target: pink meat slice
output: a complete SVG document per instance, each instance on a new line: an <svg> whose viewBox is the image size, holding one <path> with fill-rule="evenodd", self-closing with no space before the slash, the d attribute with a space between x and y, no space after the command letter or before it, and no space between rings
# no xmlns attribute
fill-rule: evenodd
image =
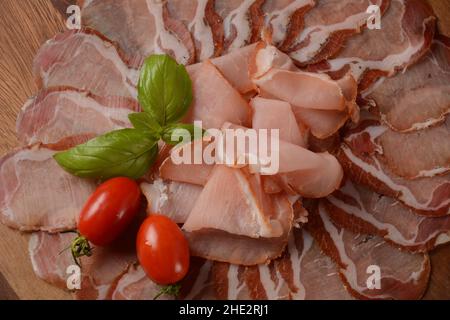
<svg viewBox="0 0 450 320"><path fill-rule="evenodd" d="M375 81L384 76L390 76L416 62L425 54L430 47L434 34L436 17L426 1L416 0L392 0L388 10L381 20L381 29L367 30L351 38L340 53L334 58L324 62L319 68L322 71L339 74L350 69L355 77L359 82L359 87L362 92L368 89Z"/></svg>
<svg viewBox="0 0 450 320"><path fill-rule="evenodd" d="M413 210L403 205L395 199L380 195L373 191L360 185L355 185L347 180L344 186L333 194L327 197L325 204L330 218L338 225L349 229L356 233L375 234L383 238L387 241L395 244L410 251L428 251L439 245L450 241L450 216L431 218L417 215Z"/></svg>
<svg viewBox="0 0 450 320"><path fill-rule="evenodd" d="M188 115L186 121L191 122L198 120L202 122L205 129L213 128L220 129L224 122L228 121L240 125L245 125L249 123L250 119L250 108L245 100L239 93L224 77L211 62L207 61L202 63L201 67L194 72L190 72L193 88L194 99Z"/></svg>
<svg viewBox="0 0 450 320"><path fill-rule="evenodd" d="M380 113L383 121L395 131L408 132L423 129L435 125L444 121L446 116L450 111L450 40L441 36L433 41L431 49L425 57L418 63L408 68L404 73L400 73L394 77L385 79L368 94L365 99L373 102Z"/></svg>
<svg viewBox="0 0 450 320"><path fill-rule="evenodd" d="M109 41L93 31L86 30L72 31L59 34L44 44L39 50L34 59L33 71L36 78L42 88L65 87L70 87L81 90L86 90L95 95L104 97L111 96L116 96L135 99L137 95L136 86L139 74L138 70L129 67L120 51Z"/></svg>
<svg viewBox="0 0 450 320"><path fill-rule="evenodd" d="M147 213L159 213L167 216L177 223L184 223L187 219L190 213L202 191L204 187L192 184L173 181L164 181L159 179L151 183L141 183L140 187L148 202Z"/></svg>
<svg viewBox="0 0 450 320"><path fill-rule="evenodd" d="M436 175L442 175L446 173L450 170L450 117L445 122L440 125L411 133L399 133L392 130L388 127L379 123L378 121L367 121L360 124L359 129L355 129L352 133L345 138L346 142L357 150L361 150L363 148L379 160L384 163L395 173L401 177L409 179L415 179L423 177L432 177Z"/></svg>
<svg viewBox="0 0 450 320"><path fill-rule="evenodd" d="M268 99L256 97L249 101L253 111L252 126L253 129L272 129L279 130L279 137L283 140L303 147L307 147L308 133L305 127L300 127L296 120L295 116L289 103L280 100Z"/></svg>
<svg viewBox="0 0 450 320"><path fill-rule="evenodd" d="M349 0L345 1L333 0L316 0L314 7L305 14L304 19L304 28L300 29L295 36L290 42L290 46L287 51L291 57L299 65L304 66L309 64L316 63L334 56L340 49L344 47L348 39L354 35L360 33L367 21L370 15L367 10L370 5L378 5L382 15L389 5L389 0ZM332 16L329 12L333 12Z"/></svg>
<svg viewBox="0 0 450 320"><path fill-rule="evenodd" d="M179 63L188 64L194 62L195 58L195 44L187 27L180 21L172 18L165 2L152 0L146 1L137 1L127 0L119 2L112 0L96 0L92 1L83 1L82 8L82 21L83 25L97 30L112 40L118 43L128 57L138 62L151 54L164 52L172 55Z"/></svg>
<svg viewBox="0 0 450 320"><path fill-rule="evenodd" d="M45 144L54 144L63 139L75 136L96 136L113 130L131 126L128 119L128 114L134 111L139 111L139 105L134 100L117 97L104 98L93 96L86 92L80 92L73 90L45 90L40 92L37 96L27 101L18 116L16 127L19 140L23 143L27 145L33 144L39 142Z"/></svg>
<svg viewBox="0 0 450 320"><path fill-rule="evenodd" d="M324 205L320 204L315 214L310 216L308 227L324 252L334 260L339 266L342 277L351 293L357 298L376 299L420 299L426 290L430 273L430 261L427 254L415 254L399 250L387 243L381 237L354 233L349 230L338 227L331 221ZM379 275L379 283L375 278Z"/></svg>
<svg viewBox="0 0 450 320"><path fill-rule="evenodd" d="M85 202L96 186L95 182L76 177L64 171L53 158L55 151L39 145L35 145L14 151L4 156L0 162L0 179L2 187L0 193L1 212L0 216L2 223L14 228L24 231L39 230L53 232L74 229L78 215Z"/></svg>

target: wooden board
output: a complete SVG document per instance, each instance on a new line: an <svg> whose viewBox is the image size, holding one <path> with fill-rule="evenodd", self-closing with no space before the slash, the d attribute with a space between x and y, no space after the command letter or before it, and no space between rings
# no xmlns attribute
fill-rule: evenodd
<svg viewBox="0 0 450 320"><path fill-rule="evenodd" d="M18 145L15 135L15 122L18 111L26 99L36 93L37 88L34 83L31 70L32 62L35 53L41 44L58 32L64 30L64 22L56 9L64 12L67 4L74 0L1 0L0 23L0 154L4 154ZM28 255L28 235L10 229L0 224L0 299L69 299L70 295L64 291L53 287L38 279L33 273ZM433 269L430 286L425 299L450 299L450 246L445 246L434 251L431 255ZM439 28L441 32L450 36L450 2L446 0L430 0L440 18Z"/></svg>

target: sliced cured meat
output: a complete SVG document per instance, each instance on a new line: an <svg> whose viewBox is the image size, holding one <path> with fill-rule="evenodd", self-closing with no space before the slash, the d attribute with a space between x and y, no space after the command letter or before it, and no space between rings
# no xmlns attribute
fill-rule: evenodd
<svg viewBox="0 0 450 320"><path fill-rule="evenodd" d="M223 124L227 121L240 125L245 125L249 123L250 119L250 108L244 99L235 88L234 89L218 70L211 62L207 61L202 63L201 67L196 71L190 74L192 82L194 99L186 120L190 122L197 120L201 120L204 128L221 128Z"/></svg>
<svg viewBox="0 0 450 320"><path fill-rule="evenodd" d="M308 135L307 128L299 126L289 103L280 100L266 99L260 97L256 97L250 101L250 105L253 109L252 128L255 129L278 129L280 139L303 147L307 146Z"/></svg>
<svg viewBox="0 0 450 320"><path fill-rule="evenodd" d="M2 187L0 191L0 218L3 223L13 228L24 231L39 230L54 232L76 228L76 220L79 213L86 200L96 187L94 182L73 176L63 170L53 159L54 151L38 145L13 151L0 159L0 183Z"/></svg>
<svg viewBox="0 0 450 320"><path fill-rule="evenodd" d="M309 218L308 227L324 252L328 255L339 265L342 278L353 295L358 298L375 299L417 299L421 298L427 287L430 271L430 261L427 254L417 254L401 251L387 243L380 237L354 233L348 230L335 226L328 216L325 206L320 204L317 212ZM375 280L379 275L379 281Z"/></svg>
<svg viewBox="0 0 450 320"><path fill-rule="evenodd" d="M250 92L255 88L250 78L248 70L249 70L249 60L255 49L256 44L252 44L247 46L234 50L222 56L210 60L234 88L238 90L242 95ZM190 65L186 68L191 75L202 67L201 62L193 65Z"/></svg>
<svg viewBox="0 0 450 320"><path fill-rule="evenodd" d="M280 256L285 248L292 225L293 215L293 211L292 206L287 198L282 195L272 196L274 212L272 216L274 220L278 221L282 229L282 235L277 238L253 238L229 233L221 230L203 229L198 231L184 233L188 239L192 255L212 260L225 262L242 265L254 265L267 262Z"/></svg>
<svg viewBox="0 0 450 320"><path fill-rule="evenodd" d="M299 31L295 38L291 41L292 45L288 50L290 56L301 66L316 63L334 56L345 44L348 38L359 32L366 23L371 14L366 11L370 5L378 5L382 14L389 5L389 0L352 0L348 1L330 0L316 0L316 5L312 10L308 11L304 17L304 28ZM328 14L333 11L333 15Z"/></svg>
<svg viewBox="0 0 450 320"><path fill-rule="evenodd" d="M365 30L362 34L352 37L347 43L343 49L336 57L321 64L318 69L332 73L334 77L345 72L350 68L355 78L359 80L359 86L361 91L368 89L379 77L390 76L416 62L425 54L430 47L435 29L435 16L426 1L416 0L392 0L388 10L381 20L381 29Z"/></svg>
<svg viewBox="0 0 450 320"><path fill-rule="evenodd" d="M211 174L203 190L197 200L190 214L183 227L184 230L191 232L206 229L215 229L238 235L254 238L262 238L280 237L283 231L279 221L271 219L273 216L273 205L270 198L262 192L260 182L257 181L257 175L247 175L243 170L230 168L222 165L216 165ZM230 190L229 186L236 186Z"/></svg>
<svg viewBox="0 0 450 320"><path fill-rule="evenodd" d="M343 170L336 158L328 153L314 153L304 148L280 141L279 153L280 157L279 161L280 167L277 175L271 177L285 190L291 194L299 194L305 197L314 198L318 198L323 197L331 193L339 187L343 176Z"/></svg>
<svg viewBox="0 0 450 320"><path fill-rule="evenodd" d="M410 67L403 73L398 74L394 77L382 79L365 98L366 100L373 101L381 115L383 122L390 126L394 130L404 132L422 129L443 121L450 111L450 54L449 39L441 37L439 40L434 40L431 50L420 62Z"/></svg>
<svg viewBox="0 0 450 320"><path fill-rule="evenodd" d="M86 92L80 92L72 90L44 90L26 103L19 114L16 125L18 137L21 142L28 145L40 142L44 144L54 144L65 138L76 136L96 136L117 129L130 126L127 115L133 111L139 111L139 106L135 100L120 98L102 98L94 96Z"/></svg>
<svg viewBox="0 0 450 320"><path fill-rule="evenodd" d="M272 43L283 48L287 48L294 38L298 35L299 31L303 29L304 16L315 4L315 0L281 0L277 1L264 1L263 10L265 14L265 27L269 29L271 37Z"/></svg>
<svg viewBox="0 0 450 320"><path fill-rule="evenodd" d="M187 183L182 183L173 181L167 182L157 179L152 184L146 183L142 183L140 186L142 191L148 202L147 213L159 213L167 216L177 223L184 223L187 219L197 200L201 193L203 188L200 186Z"/></svg>
<svg viewBox="0 0 450 320"><path fill-rule="evenodd" d="M116 285L114 290L111 295L111 300L153 300L156 295L158 294L161 289L161 287L156 284L149 279L142 268L138 265L131 265L127 271L121 276ZM173 300L173 297L167 295L163 295L158 299L165 300Z"/></svg>
<svg viewBox="0 0 450 320"><path fill-rule="evenodd" d="M33 71L36 78L42 88L60 87L65 86L88 91L98 96L115 96L133 98L137 97L136 85L139 75L138 70L129 67L124 61L120 52L110 41L98 36L95 32L86 30L68 31L58 35L44 44L39 50L34 60Z"/></svg>
<svg viewBox="0 0 450 320"><path fill-rule="evenodd" d="M379 122L368 120L363 122L345 138L346 143L351 146L358 153L367 153L384 163L396 174L401 177L412 179L423 177L430 177L447 173L450 169L450 117L442 125L410 133L400 133L393 131L384 125L380 125Z"/></svg>
<svg viewBox="0 0 450 320"><path fill-rule="evenodd" d="M184 279L182 280L180 292L180 298L186 300L212 300L217 299L216 295L215 284L212 277L213 268L214 262L194 257L192 257L190 261L190 267L188 273Z"/></svg>
<svg viewBox="0 0 450 320"><path fill-rule="evenodd" d="M353 185L350 181L346 181L345 185L332 195L328 196L325 204L330 218L338 225L356 232L367 234L375 234L386 239L388 241L412 251L428 251L436 246L450 241L450 216L431 218L417 215L414 211L392 198L380 195L360 185Z"/></svg>
<svg viewBox="0 0 450 320"><path fill-rule="evenodd" d="M263 13L261 8L265 0L231 0L229 1L215 1L215 10L221 17L223 21L224 35L224 51L226 52L231 51L257 41L259 38L261 29L263 25L264 21Z"/></svg>
<svg viewBox="0 0 450 320"><path fill-rule="evenodd" d="M92 1L84 1L81 12L83 25L90 27L100 32L112 40L118 43L128 56L137 61L141 60L150 54L163 52L171 54L179 63L188 64L194 62L195 58L195 46L188 29L181 21L171 18L170 14L165 2L155 0L141 1L124 0L119 3L113 0L94 0ZM181 3L180 0L175 3Z"/></svg>
<svg viewBox="0 0 450 320"><path fill-rule="evenodd" d="M75 237L75 233L63 233L49 234L45 232L36 232L31 234L29 242L29 253L32 266L36 276L45 281L60 288L67 289L67 279L70 275L66 272L68 267L75 264L69 250L63 251L68 248Z"/></svg>
<svg viewBox="0 0 450 320"><path fill-rule="evenodd" d="M313 135L320 139L328 138L337 132L351 116L353 121L357 121L359 117L359 109L356 104L357 85L352 75L348 73L343 75L338 81L333 81L327 77L322 77L318 74L308 73L299 70L288 56L272 46L260 42L256 47L250 61L250 74L253 81L258 88L262 96L269 98L276 98L290 103L298 122L308 127ZM308 90L310 99L304 100L302 94ZM330 90L328 95L318 94L327 88ZM284 83L280 87L280 80ZM318 95L322 99L317 99Z"/></svg>
<svg viewBox="0 0 450 320"><path fill-rule="evenodd" d="M345 98L340 87L335 81L331 80L327 75L311 73L300 71L292 71L273 68L261 77L253 80L260 90L263 95L273 97L288 102L294 107L310 109L325 110L334 110L341 111L345 109Z"/></svg>
<svg viewBox="0 0 450 320"><path fill-rule="evenodd" d="M366 154L361 154L343 143L337 156L347 175L355 182L368 186L382 194L397 199L420 214L428 216L441 216L449 214L450 200L450 175L436 176L429 178L420 178L413 180L407 180L396 175L385 165L373 156Z"/></svg>
<svg viewBox="0 0 450 320"><path fill-rule="evenodd" d="M215 0L198 0L194 1L176 0L166 1L170 17L176 20L183 22L191 33L195 43L196 53L196 61L202 61L220 55L223 47L223 29L221 17L215 12Z"/></svg>

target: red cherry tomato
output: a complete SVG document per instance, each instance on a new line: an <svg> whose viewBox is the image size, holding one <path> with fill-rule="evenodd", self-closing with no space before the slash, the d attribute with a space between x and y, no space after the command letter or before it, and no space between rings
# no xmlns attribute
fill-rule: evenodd
<svg viewBox="0 0 450 320"><path fill-rule="evenodd" d="M135 181L125 177L117 177L109 180L101 184L88 199L81 212L78 224L78 231L92 243L98 246L105 246L109 244L118 237L132 220L137 213L140 207L141 192L139 187Z"/></svg>
<svg viewBox="0 0 450 320"><path fill-rule="evenodd" d="M190 256L188 243L178 225L170 219L163 215L153 214L146 218L139 230L136 243L138 260L148 276L155 282L162 285L174 284L184 278L189 268L189 264Z"/></svg>

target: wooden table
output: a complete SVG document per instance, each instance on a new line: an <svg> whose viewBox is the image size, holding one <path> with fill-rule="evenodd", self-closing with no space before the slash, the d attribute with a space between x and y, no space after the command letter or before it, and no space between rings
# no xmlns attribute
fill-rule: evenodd
<svg viewBox="0 0 450 320"><path fill-rule="evenodd" d="M34 83L31 70L32 60L37 50L41 44L58 32L64 30L64 22L57 10L64 12L66 7L72 0L0 0L0 117L1 121L0 130L0 154L4 154L18 145L15 135L15 122L18 111L26 99L36 93L37 89ZM64 291L53 287L38 279L33 273L28 255L28 235L10 229L0 224L0 299L70 299L70 295ZM425 298L430 299L450 299L450 246L445 246L434 251L431 255L433 269L431 283ZM450 35L450 2L446 0L430 0L440 18L440 29L442 33Z"/></svg>

